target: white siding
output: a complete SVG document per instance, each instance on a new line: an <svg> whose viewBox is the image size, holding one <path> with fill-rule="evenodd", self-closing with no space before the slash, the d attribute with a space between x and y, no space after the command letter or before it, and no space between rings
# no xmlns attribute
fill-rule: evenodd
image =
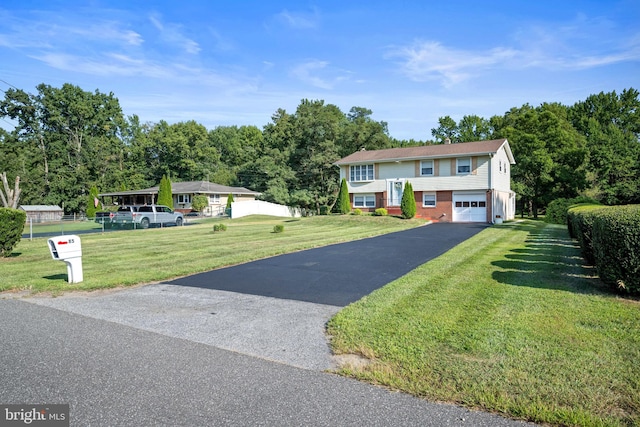
<svg viewBox="0 0 640 427"><path fill-rule="evenodd" d="M392 163L381 163L379 166L379 175L377 178L381 180L390 179L394 179L411 177L415 176L415 161L404 161L406 162Z"/></svg>
<svg viewBox="0 0 640 427"><path fill-rule="evenodd" d="M492 161L493 161L494 172L493 177L493 188L499 191L510 191L510 179L511 165L505 150L502 149L497 152Z"/></svg>
<svg viewBox="0 0 640 427"><path fill-rule="evenodd" d="M489 157L479 157L477 160L477 173L465 175L450 175L451 163L448 159L440 160L439 176L427 177L420 177L408 178L413 187L414 191L435 191L488 189Z"/></svg>
<svg viewBox="0 0 640 427"><path fill-rule="evenodd" d="M440 159L439 162L439 176L451 176L451 160L449 159Z"/></svg>
<svg viewBox="0 0 640 427"><path fill-rule="evenodd" d="M377 180L375 181L362 183L354 182L347 182L348 189L349 193L360 193L358 194L367 193L373 193L386 191L386 180Z"/></svg>

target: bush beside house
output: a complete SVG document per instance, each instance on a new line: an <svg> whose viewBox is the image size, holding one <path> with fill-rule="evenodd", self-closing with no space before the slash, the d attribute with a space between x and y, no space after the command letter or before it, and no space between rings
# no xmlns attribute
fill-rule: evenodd
<svg viewBox="0 0 640 427"><path fill-rule="evenodd" d="M411 182L407 182L404 188L401 203L401 209L403 218L408 219L415 217L417 208L416 207L416 202Z"/></svg>
<svg viewBox="0 0 640 427"><path fill-rule="evenodd" d="M8 257L12 252L15 247L20 240L23 232L26 221L26 212L17 209L7 208L0 208L0 257Z"/></svg>
<svg viewBox="0 0 640 427"><path fill-rule="evenodd" d="M342 178L340 190L338 196L337 202L334 209L336 213L347 214L351 212L351 205L349 197L348 187L346 179Z"/></svg>
<svg viewBox="0 0 640 427"><path fill-rule="evenodd" d="M173 209L173 202L172 187L170 179L164 174L159 185L158 191L158 195L157 204L162 205L168 206L169 208Z"/></svg>

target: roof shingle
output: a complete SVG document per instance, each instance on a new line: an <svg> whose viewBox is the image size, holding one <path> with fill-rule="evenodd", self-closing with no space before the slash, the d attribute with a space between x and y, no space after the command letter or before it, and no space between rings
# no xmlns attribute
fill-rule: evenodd
<svg viewBox="0 0 640 427"><path fill-rule="evenodd" d="M422 158L431 158L448 157L462 155L477 155L495 153L508 141L505 139L492 140L449 144L444 144L420 146L367 151L359 151L345 157L334 163L337 165L342 165L367 162L380 162L415 159ZM508 155L512 161L511 151L508 148Z"/></svg>

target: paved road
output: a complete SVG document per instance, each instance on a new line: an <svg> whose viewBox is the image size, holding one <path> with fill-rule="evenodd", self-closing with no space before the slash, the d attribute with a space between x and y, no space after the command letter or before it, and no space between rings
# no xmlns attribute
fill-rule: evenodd
<svg viewBox="0 0 640 427"><path fill-rule="evenodd" d="M41 306L14 299L0 300L0 385L0 403L70 403L72 426L304 426L397 426L520 426L525 424L449 405L435 404L334 375L288 366L194 342Z"/></svg>
<svg viewBox="0 0 640 427"><path fill-rule="evenodd" d="M517 422L448 405L438 405L321 372L334 366L324 333L324 324L342 306L400 276L484 228L470 224L436 224L414 230L282 256L156 285L87 294L74 293L55 298L0 299L0 385L0 403L38 402L43 403L70 403L77 425L423 425L522 425Z"/></svg>

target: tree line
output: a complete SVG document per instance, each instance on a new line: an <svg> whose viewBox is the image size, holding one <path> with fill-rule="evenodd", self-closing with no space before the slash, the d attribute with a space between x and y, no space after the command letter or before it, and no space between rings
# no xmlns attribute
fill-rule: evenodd
<svg viewBox="0 0 640 427"><path fill-rule="evenodd" d="M142 123L137 115L125 117L114 93L88 92L69 83L57 88L41 83L34 94L18 89L8 89L0 103L0 118L16 124L12 131L0 130L0 169L11 179L20 176L22 204L52 204L62 206L67 214L85 212L89 193L93 187L103 192L144 188L157 185L164 174L174 181L206 180L224 185L241 186L261 192L264 200L319 211L334 204L340 185L335 161L355 151L443 143L447 137L454 143L507 137L517 162L512 169L512 186L521 204L536 212L554 199L586 195L607 204L640 203L640 98L636 89L592 95L572 106L550 103L534 107L527 104L512 108L503 115L487 119L474 115L464 116L458 123L447 115L440 118L429 139L422 141L396 139L390 136L386 122L372 120L372 110L355 106L346 114L336 106L320 100L302 100L294 113L278 109L262 129L255 126L220 126L210 130L194 121L170 124L163 120L156 123Z"/></svg>

